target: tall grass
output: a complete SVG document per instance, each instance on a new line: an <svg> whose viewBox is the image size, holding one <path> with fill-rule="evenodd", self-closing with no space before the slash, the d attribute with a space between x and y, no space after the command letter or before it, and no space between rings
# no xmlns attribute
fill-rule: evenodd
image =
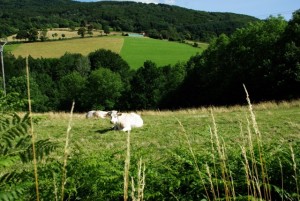
<svg viewBox="0 0 300 201"><path fill-rule="evenodd" d="M64 195L66 180L66 174L67 160L70 153L69 145L70 141L70 133L72 126L71 127L72 122L73 110L74 110L75 102L73 101L70 114L70 117L66 134L65 144L64 151L64 155L62 171L62 177L61 194L61 200L63 201L64 199Z"/></svg>
<svg viewBox="0 0 300 201"><path fill-rule="evenodd" d="M37 201L41 200L40 199L39 192L38 173L37 165L36 150L35 145L36 137L33 130L32 112L31 105L31 100L30 87L29 68L28 61L28 57L26 57L26 66L27 84L28 104L29 109L28 107L30 122L30 130L32 146L33 155L33 159L34 173L35 179L36 197Z"/></svg>
<svg viewBox="0 0 300 201"><path fill-rule="evenodd" d="M137 187L135 187L135 182L133 177L131 177L132 187L132 191L131 196L133 201L141 201L145 198L144 197L145 179L145 172L146 168L145 163L142 162L142 157L139 161L138 166L137 183ZM136 192L137 190L137 194Z"/></svg>
<svg viewBox="0 0 300 201"><path fill-rule="evenodd" d="M210 129L211 135L212 136L211 139L215 139L215 143L214 144L212 143L212 149L213 153L215 152L214 149L216 149L216 152L219 160L218 164L220 164L221 172L222 182L224 186L225 196L226 200L231 200L229 199L233 197L234 201L235 199L235 195L234 188L232 184L232 178L230 174L230 170L228 169L226 161L227 161L227 158L225 148L225 143L222 139L222 144L220 141L218 133L217 127L214 116L212 110L211 111L211 116L213 125L213 129ZM216 147L214 147L214 145L215 144ZM218 176L216 175L215 175L216 177Z"/></svg>
<svg viewBox="0 0 300 201"><path fill-rule="evenodd" d="M197 172L199 176L199 178L203 186L208 200L210 200L209 194L207 188L205 184L205 182L199 167L198 164L197 160L192 147L188 136L184 128L184 127L181 122L177 119L178 123L179 123L182 130L182 132L184 135L188 145L189 149L190 152L194 161L194 164Z"/></svg>
<svg viewBox="0 0 300 201"><path fill-rule="evenodd" d="M261 172L262 184L263 186L264 196L260 198L262 199L269 200L272 200L270 191L268 178L265 160L264 157L264 153L262 149L262 137L258 127L255 115L253 111L253 109L249 96L248 92L245 85L243 85L246 94L246 98L249 108L250 116L252 121L252 125L256 135L257 147L258 147L259 157ZM258 167L255 167L255 171L256 175L255 180L257 181L255 182L259 182L259 177L257 169L256 168ZM260 188L260 184L258 183L257 184L257 188ZM252 153L253 161L255 161L255 159ZM253 148L252 144L251 147L252 148ZM253 152L253 150L250 151ZM250 132L249 135L250 137Z"/></svg>
<svg viewBox="0 0 300 201"><path fill-rule="evenodd" d="M126 148L127 147L125 163L124 170L124 201L127 201L128 199L128 192L129 180L129 176L130 160L130 131L128 131L127 134L127 141L126 146L127 144Z"/></svg>
<svg viewBox="0 0 300 201"><path fill-rule="evenodd" d="M33 158L34 173L35 179L36 196L36 200L38 201L40 200L39 185L37 162L36 146L35 145L36 137L34 133L32 115L31 102L30 85L30 81L29 77L30 77L28 61L28 57L26 57L26 65L27 83L28 103L28 108L30 120L30 130L32 146ZM64 153L64 157L62 171L62 175L61 196L61 200L63 201L64 199L64 193L66 181L66 172L67 160L69 155L70 149L69 151L70 134L72 119L72 118L75 102L73 102L70 114L70 117L66 135ZM55 199L58 200L58 190L56 185L55 176L53 178L54 185L55 191L54 189Z"/></svg>
<svg viewBox="0 0 300 201"><path fill-rule="evenodd" d="M243 135L244 131L240 123L240 129L243 141L240 145L240 154L243 158L242 163L245 176L245 184L248 194L246 199L251 200L255 199L272 201L271 185L268 173L268 166L266 157L267 151L264 147L262 134L259 128L249 96L246 87L244 86L250 119L250 121L246 116L247 124L247 136ZM211 154L212 162L211 164L205 163L203 167L199 167L192 146L185 130L179 119L178 121L183 133L185 136L191 155L194 160L194 164L199 176L206 172L207 178L207 182L201 177L201 183L205 189L209 185L210 193L206 190L206 195L208 200L237 200L235 186L242 185L235 179L239 178L234 178L233 173L230 169L231 165L227 155L225 140L221 137L217 128L217 124L213 113L213 109L211 109L212 128L210 127ZM297 169L297 164L292 146L290 146L291 157L294 174L297 201L299 199L299 193ZM281 189L279 193L283 201L284 199L284 176L282 164L279 158L279 164L281 175ZM270 107L269 105L263 104L259 107Z"/></svg>
<svg viewBox="0 0 300 201"><path fill-rule="evenodd" d="M241 107L207 108L198 108L178 111L174 112L170 111L142 111L147 119L145 127L140 130L134 130L131 141L131 133L127 133L126 139L119 132L109 131L104 135L99 135L95 129L107 124L104 122L95 121L91 122L85 121L83 114L77 114L73 115L74 103L73 103L69 120L65 142L62 172L61 179L61 196L59 197L59 190L56 185L56 175L52 175L54 187L54 196L57 201L59 199L64 200L67 180L68 157L70 154L70 135L72 119L74 117L78 118L77 125L77 140L85 140L81 135L85 132L89 134L85 136L88 140L94 141L98 139L96 148L88 147L89 154L99 149L99 156L105 155L101 146L111 149L116 149L110 152L115 159L124 159L115 153L121 152L124 153L124 150L116 148L115 144L123 146L126 140L126 148L125 164L122 168L123 175L123 200L130 200L130 192L132 200L140 201L148 198L143 191L147 192L146 180L151 183L146 177L145 161L149 160L145 154L146 160L141 159L138 163L137 178L130 177L130 167L131 157L135 158L140 157L139 152L142 148L145 152L149 152L150 148L156 149L156 154L164 154L160 151L165 149L156 141L152 143L150 139L157 137L157 141L161 140L159 134L161 131L168 141L167 145L163 145L168 151L181 145L174 141L174 146L170 141L174 126L179 124L180 131L178 132L185 138L185 146L188 145L188 151L191 156L196 178L203 190L199 194L204 196L208 200L240 200L240 192L235 189L245 185L247 193L246 200L272 200L271 184L268 172L270 164L267 162L268 151L265 147L265 138L258 125L256 116L254 110L258 111L266 108L281 107L278 103L266 103L258 105L252 105L247 91L245 87L247 103L246 114L246 129L244 130L240 121L240 144L236 144L240 153L235 153L241 157L242 169L245 175L236 175L234 168L230 159L231 144L222 135L224 131L218 127L217 115L228 113L232 111L244 112L245 108ZM211 124L208 131L210 139L201 138L202 141L210 142L211 146L207 147L207 142L204 149L210 150L210 159L203 162L199 157L202 153L200 148L195 149L193 140L196 139L194 135L188 135L191 130L187 130L183 125L182 120L186 122L193 121L193 127L199 118L204 119L203 125L207 123ZM291 144L288 152L292 166L293 174L293 184L295 184L295 195L289 195L288 199L294 196L294 200L299 200L299 185L297 155ZM287 193L284 188L290 188L285 183L286 176L284 171L286 171L280 158L278 158L280 177L279 193L283 201ZM56 119L61 123L68 119L64 113L49 113L47 118L47 124L51 124L49 127L51 130L58 127ZM37 200L40 200L39 183L39 178L37 172L37 161L33 162L35 171L36 193ZM151 171L153 171L153 163L151 167L147 165L148 174L146 175L151 179ZM34 150L35 137L32 126L31 129L32 144ZM176 200L181 200L174 190L170 193ZM28 101L30 106L30 91L29 80L27 80L29 99ZM168 118L164 117L175 116L177 122L173 122ZM135 146L140 143L140 147L131 149L131 143ZM236 176L244 178L243 184ZM293 105L300 106L300 102L294 102ZM27 75L29 78L29 68L27 63ZM291 126L297 127L297 122ZM284 103L286 108L291 106ZM31 106L28 107L31 115ZM187 119L181 118L188 115ZM87 127L92 124L92 129ZM236 136L234 132L231 136ZM167 129L159 131L166 127ZM131 193L129 188L131 185Z"/></svg>
<svg viewBox="0 0 300 201"><path fill-rule="evenodd" d="M296 185L297 197L298 200L300 200L299 193L298 181L297 176L297 166L295 160L295 155L293 149L292 145L291 147L290 145L291 154L293 165L294 175L295 175L294 177Z"/></svg>

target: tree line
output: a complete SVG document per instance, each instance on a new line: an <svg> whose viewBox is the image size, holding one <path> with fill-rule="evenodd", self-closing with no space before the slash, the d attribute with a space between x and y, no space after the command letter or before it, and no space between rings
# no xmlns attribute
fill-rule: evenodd
<svg viewBox="0 0 300 201"><path fill-rule="evenodd" d="M211 105L229 105L245 103L245 93L242 84L246 86L254 102L273 100L287 100L300 98L300 35L298 27L300 23L300 14L299 10L293 13L293 17L288 23L281 17L272 17L264 21L255 22L244 28L239 29L230 36L223 34L214 40L203 53L192 57L185 63L181 63L171 66L157 66L153 61L145 61L143 66L136 70L132 70L128 64L117 53L102 49L92 52L87 56L67 53L60 58L41 58L35 59L29 56L30 75L33 110L37 112L48 111L69 111L72 101L76 101L76 111L86 111L92 109L109 109L126 110L151 109L173 109ZM25 65L25 58L20 57L16 58L9 53L5 53L4 61L5 65L7 85L7 92L15 94L11 100L23 100L27 97ZM20 105L20 109L27 110L26 104Z"/></svg>
<svg viewBox="0 0 300 201"><path fill-rule="evenodd" d="M115 31L132 32L144 32L149 36L155 38L174 40L196 40L207 41L214 37L224 33L228 35L234 32L235 28L240 28L253 21L258 21L258 19L250 16L231 13L209 12L191 10L175 6L160 4L150 4L131 2L80 2L68 0L28 0L24 1L12 0L10 1L0 0L0 37L6 37L14 34L27 32L28 33L37 29L38 30L56 28L68 28L73 29L77 27L89 28L101 30L105 30L110 29Z"/></svg>

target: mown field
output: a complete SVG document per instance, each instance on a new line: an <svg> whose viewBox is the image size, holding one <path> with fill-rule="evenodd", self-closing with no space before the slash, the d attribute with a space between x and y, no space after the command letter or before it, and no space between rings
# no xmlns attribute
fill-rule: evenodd
<svg viewBox="0 0 300 201"><path fill-rule="evenodd" d="M203 51L207 47L203 44L200 48L195 48L190 45L176 42L172 42L152 39L148 38L144 38L126 37L120 54L124 60L125 60L129 63L131 67L135 69L141 67L146 60L150 60L154 62L159 66L171 64L176 64L177 62L181 62L186 61L192 56Z"/></svg>
<svg viewBox="0 0 300 201"><path fill-rule="evenodd" d="M12 49L12 53L16 56L20 56L25 57L29 55L35 58L57 58L63 56L66 52L73 53L80 53L83 55L88 55L89 53L101 48L108 49L114 52L119 53L123 45L123 38L113 37L95 37L91 38L75 39L70 40L48 41L44 42L26 43L19 44L13 45Z"/></svg>
<svg viewBox="0 0 300 201"><path fill-rule="evenodd" d="M143 200L209 200L230 198L240 200L249 200L253 197L269 200L281 200L281 196L288 200L295 200L299 199L300 131L300 101L273 103L265 103L254 105L252 110L247 106L200 108L176 111L139 111L144 120L144 127L132 130L130 137L129 197L132 190L131 177L135 183L137 197L138 163L141 159L146 168L140 174L145 174L145 184L143 192ZM33 114L33 118L39 121L33 128L38 139L49 138L59 144L59 148L51 157L56 160L62 161L68 125L71 126L69 145L68 177L66 187L71 195L71 199L94 200L122 200L124 192L124 162L126 158L128 149L128 133L112 130L108 119L86 119L84 114L73 114L72 119L70 114L60 113ZM46 194L54 191L55 185L49 183L53 178L41 170L41 194ZM56 175L60 175L59 170Z"/></svg>
<svg viewBox="0 0 300 201"><path fill-rule="evenodd" d="M189 58L197 53L201 53L207 46L206 44L201 44L198 49L190 45L181 43L158 40L147 38L112 36L96 37L72 39L68 40L61 40L41 42L6 45L5 50L10 51L16 56L20 56L25 57L30 55L34 58L58 58L67 52L72 53L80 53L83 55L88 55L89 53L101 48L110 50L117 53L120 53L123 59L127 61L131 67L135 69L143 65L146 60L150 60L154 62L159 66L171 64L175 64L180 61L187 61Z"/></svg>

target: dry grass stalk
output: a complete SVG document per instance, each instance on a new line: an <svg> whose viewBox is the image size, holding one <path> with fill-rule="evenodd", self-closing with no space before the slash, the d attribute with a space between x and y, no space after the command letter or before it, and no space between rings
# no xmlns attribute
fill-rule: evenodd
<svg viewBox="0 0 300 201"><path fill-rule="evenodd" d="M73 112L75 104L75 102L73 101L71 109L69 121L67 130L65 143L64 154L64 161L62 171L62 182L61 199L63 201L64 199L64 192L66 181L66 173L67 159L70 151L69 148L70 134L72 119Z"/></svg>
<svg viewBox="0 0 300 201"><path fill-rule="evenodd" d="M298 200L300 200L299 191L298 185L297 172L297 168L295 160L295 155L293 149L294 148L290 145L291 154L293 163L293 167L294 173L295 174L294 177L296 185L297 197Z"/></svg>
<svg viewBox="0 0 300 201"><path fill-rule="evenodd" d="M189 147L189 149L193 158L195 166L201 182L203 186L208 200L210 200L210 199L207 189L205 185L204 180L201 174L201 172L197 163L197 161L194 153L189 139L183 126L181 122L176 118L183 132Z"/></svg>
<svg viewBox="0 0 300 201"><path fill-rule="evenodd" d="M135 184L134 179L132 176L131 178L132 189L131 194L132 200L135 201L136 200L135 195L136 190L135 187L134 182Z"/></svg>
<svg viewBox="0 0 300 201"><path fill-rule="evenodd" d="M282 194L281 195L282 201L283 201L283 194L284 184L283 173L283 169L282 164L280 158L279 160L278 158L281 172L281 188Z"/></svg>
<svg viewBox="0 0 300 201"><path fill-rule="evenodd" d="M56 180L55 177L56 179L55 175L56 176L55 172L52 172L53 178L54 192L55 197L55 201L58 201L58 189L56 184Z"/></svg>
<svg viewBox="0 0 300 201"><path fill-rule="evenodd" d="M144 197L145 179L145 170L146 168L144 163L143 166L143 171L141 171L142 169L142 159L140 159L139 167L138 180L139 187L138 190L138 201L142 201Z"/></svg>
<svg viewBox="0 0 300 201"><path fill-rule="evenodd" d="M127 134L127 149L125 162L124 169L124 201L127 201L128 199L128 193L129 177L130 160L130 131L128 131Z"/></svg>
<svg viewBox="0 0 300 201"><path fill-rule="evenodd" d="M38 179L37 162L36 156L35 141L35 137L36 137L33 130L32 112L31 105L30 85L29 72L28 57L26 57L26 67L27 83L27 87L28 101L30 124L30 132L32 145L33 155L33 161L34 169L35 181L36 193L36 197L37 201L39 201L40 200L39 195L39 186Z"/></svg>
<svg viewBox="0 0 300 201"><path fill-rule="evenodd" d="M144 197L145 178L145 164L142 163L142 159L140 159L138 166L138 170L137 187L138 185L137 193L138 193L136 198L135 195L135 191L136 191L134 187L134 179L135 178L131 177L132 185L132 191L131 196L132 194L132 200L135 201L142 201ZM143 166L143 171L142 169Z"/></svg>
<svg viewBox="0 0 300 201"><path fill-rule="evenodd" d="M211 144L212 152L212 156L214 168L214 174L216 179L217 177L218 178L217 170L216 166L215 153L214 142L213 137L213 133L211 127L210 128ZM216 182L215 182L217 194L216 197L219 198L220 198L219 188L217 179L216 180Z"/></svg>
<svg viewBox="0 0 300 201"><path fill-rule="evenodd" d="M241 148L243 157L244 157L245 163L243 163L244 165L245 170L246 174L247 185L248 193L248 197L250 198L252 194L255 197L257 197L256 187L253 181L254 181L254 177L253 177L251 169L249 165L249 160L248 162L246 148L242 146Z"/></svg>
<svg viewBox="0 0 300 201"><path fill-rule="evenodd" d="M264 199L267 200L271 200L271 194L270 189L268 184L269 184L268 180L267 171L265 167L265 163L262 150L262 140L260 131L259 131L257 123L251 102L249 96L248 92L244 84L243 86L246 94L246 98L252 122L252 124L253 128L257 137L256 138L258 146L259 157L261 169L261 174L263 186L264 195ZM259 181L258 176L256 182L259 183Z"/></svg>
<svg viewBox="0 0 300 201"><path fill-rule="evenodd" d="M212 132L214 136L216 144L216 146L218 154L220 160L222 176L223 184L224 182L225 196L226 200L229 200L232 194L231 195L231 190L230 185L231 187L231 182L228 182L230 179L228 175L228 172L226 164L225 145L221 145L219 138L216 124L214 116L212 110L211 111L211 115L213 123L213 128Z"/></svg>
<svg viewBox="0 0 300 201"><path fill-rule="evenodd" d="M229 173L231 184L232 194L233 200L236 200L236 197L235 193L234 184L233 180L232 173L230 170Z"/></svg>
<svg viewBox="0 0 300 201"><path fill-rule="evenodd" d="M260 177L259 176L256 159L255 157L253 143L252 133L250 127L250 122L248 118L246 116L247 122L248 140L248 144L249 148L250 156L252 160L251 166L250 168L248 160L249 159L245 158L246 162L248 165L249 169L249 173L250 177L249 178L251 182L253 193L252 195L255 197L260 196L258 197L262 198L261 192L259 187L259 189L256 188L255 181L256 180ZM245 157L246 155L246 148L245 150Z"/></svg>
<svg viewBox="0 0 300 201"><path fill-rule="evenodd" d="M210 172L209 166L206 164L206 169L208 176L210 184L211 191L213 195L214 200L217 200L217 197L214 189L214 185L212 180L212 176Z"/></svg>

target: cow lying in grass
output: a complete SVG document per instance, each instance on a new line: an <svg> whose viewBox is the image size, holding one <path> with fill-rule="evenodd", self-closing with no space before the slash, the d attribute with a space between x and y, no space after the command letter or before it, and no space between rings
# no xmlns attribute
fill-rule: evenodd
<svg viewBox="0 0 300 201"><path fill-rule="evenodd" d="M102 118L103 120L106 116L108 112L99 110L98 110L94 112L93 116L97 118Z"/></svg>
<svg viewBox="0 0 300 201"><path fill-rule="evenodd" d="M86 118L92 118L94 114L95 111L93 110L88 112L87 111Z"/></svg>
<svg viewBox="0 0 300 201"><path fill-rule="evenodd" d="M95 111L96 110L91 110L93 111L89 111L86 115L86 118L93 118L91 117L98 118L103 118L103 120L106 116L108 112L99 110Z"/></svg>
<svg viewBox="0 0 300 201"><path fill-rule="evenodd" d="M116 111L111 111L107 113L107 116L110 116L111 118L110 122L115 125L114 126L113 128L117 130L128 131L135 127L142 127L143 125L143 120L140 115L137 114L132 112L133 113L120 113Z"/></svg>

